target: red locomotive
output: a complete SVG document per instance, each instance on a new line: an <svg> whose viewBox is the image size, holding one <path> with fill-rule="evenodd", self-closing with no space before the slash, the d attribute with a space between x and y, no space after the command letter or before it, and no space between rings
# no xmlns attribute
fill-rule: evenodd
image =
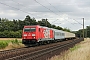
<svg viewBox="0 0 90 60"><path fill-rule="evenodd" d="M22 35L22 43L25 44L31 44L39 42L41 42L49 40L54 40L54 31L52 29L45 27L44 27L37 25L34 25L30 26L24 26L23 32Z"/></svg>

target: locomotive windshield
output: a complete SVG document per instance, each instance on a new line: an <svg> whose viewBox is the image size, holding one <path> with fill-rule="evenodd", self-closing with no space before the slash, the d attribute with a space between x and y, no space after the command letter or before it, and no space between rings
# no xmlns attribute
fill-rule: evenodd
<svg viewBox="0 0 90 60"><path fill-rule="evenodd" d="M24 28L24 32L35 32L36 30L36 28Z"/></svg>

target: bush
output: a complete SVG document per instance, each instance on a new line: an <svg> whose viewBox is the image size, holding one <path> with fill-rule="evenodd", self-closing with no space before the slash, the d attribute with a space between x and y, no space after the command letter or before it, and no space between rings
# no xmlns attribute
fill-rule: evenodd
<svg viewBox="0 0 90 60"><path fill-rule="evenodd" d="M19 44L20 42L16 39L11 41L13 44Z"/></svg>
<svg viewBox="0 0 90 60"><path fill-rule="evenodd" d="M70 51L73 51L81 47L78 45L76 46L75 46L72 48L70 48Z"/></svg>
<svg viewBox="0 0 90 60"><path fill-rule="evenodd" d="M2 32L0 32L0 38L21 38L22 36L22 30L14 31L10 31L6 30Z"/></svg>
<svg viewBox="0 0 90 60"><path fill-rule="evenodd" d="M0 49L2 49L6 47L7 45L8 47L8 43L6 42L0 42Z"/></svg>

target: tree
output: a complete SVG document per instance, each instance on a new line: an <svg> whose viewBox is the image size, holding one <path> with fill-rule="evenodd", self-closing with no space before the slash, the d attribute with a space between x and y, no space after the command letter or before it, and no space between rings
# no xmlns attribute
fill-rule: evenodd
<svg viewBox="0 0 90 60"><path fill-rule="evenodd" d="M87 37L90 37L90 26L88 26L87 25L86 30Z"/></svg>
<svg viewBox="0 0 90 60"><path fill-rule="evenodd" d="M32 25L32 20L30 16L28 15L27 15L24 21L25 23L25 25Z"/></svg>
<svg viewBox="0 0 90 60"><path fill-rule="evenodd" d="M38 21L38 25L45 26L51 28L51 24L48 22L48 19L43 19L40 21Z"/></svg>
<svg viewBox="0 0 90 60"><path fill-rule="evenodd" d="M69 30L71 29L65 28L63 30L68 32L72 32Z"/></svg>
<svg viewBox="0 0 90 60"><path fill-rule="evenodd" d="M25 24L25 21L18 20L18 22L19 26L18 24L19 30L22 30Z"/></svg>
<svg viewBox="0 0 90 60"><path fill-rule="evenodd" d="M0 24L1 22L1 17L0 19Z"/></svg>
<svg viewBox="0 0 90 60"><path fill-rule="evenodd" d="M56 27L55 28L55 29L62 30L64 29L58 26Z"/></svg>
<svg viewBox="0 0 90 60"><path fill-rule="evenodd" d="M35 18L33 16L32 21L32 25L37 25L39 23L37 23Z"/></svg>
<svg viewBox="0 0 90 60"><path fill-rule="evenodd" d="M51 28L55 28L57 26L55 25L51 25Z"/></svg>

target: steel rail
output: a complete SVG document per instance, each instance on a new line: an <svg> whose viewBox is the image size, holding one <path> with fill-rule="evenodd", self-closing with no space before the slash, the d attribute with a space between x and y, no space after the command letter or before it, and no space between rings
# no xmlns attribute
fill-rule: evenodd
<svg viewBox="0 0 90 60"><path fill-rule="evenodd" d="M46 54L56 50L70 45L80 42L82 39L81 40L77 40L67 43L60 45L55 46L48 48L36 51L29 53L28 53L18 56L6 59L7 60L19 60L17 59L22 60L34 60L39 57Z"/></svg>

